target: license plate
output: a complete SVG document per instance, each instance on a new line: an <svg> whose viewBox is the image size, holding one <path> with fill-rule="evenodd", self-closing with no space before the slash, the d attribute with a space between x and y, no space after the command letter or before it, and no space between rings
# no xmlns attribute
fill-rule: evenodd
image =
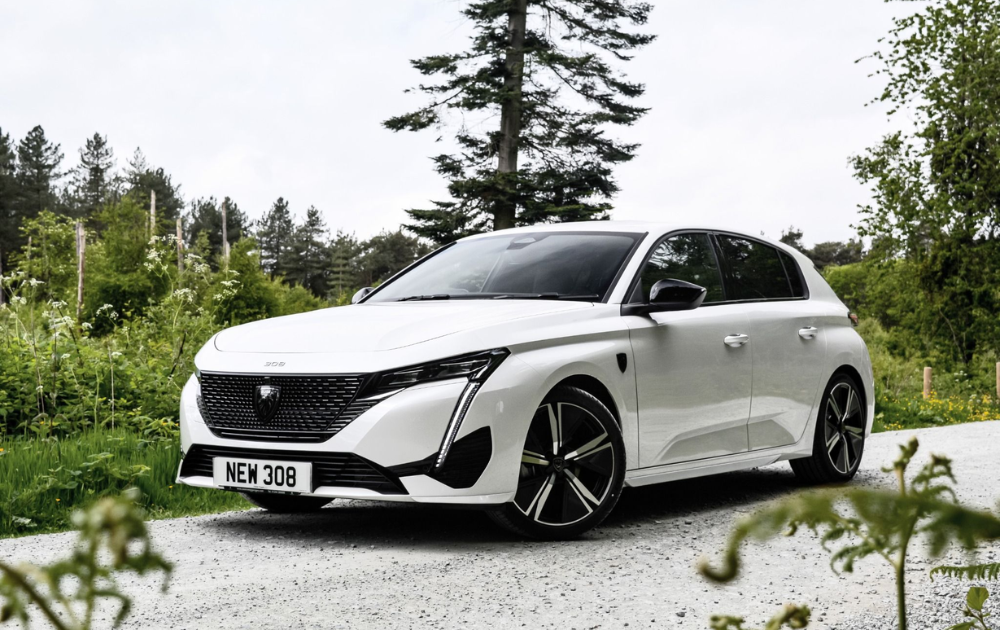
<svg viewBox="0 0 1000 630"><path fill-rule="evenodd" d="M215 457L213 463L213 478L216 486L307 493L312 491L311 478L311 463L219 457Z"/></svg>

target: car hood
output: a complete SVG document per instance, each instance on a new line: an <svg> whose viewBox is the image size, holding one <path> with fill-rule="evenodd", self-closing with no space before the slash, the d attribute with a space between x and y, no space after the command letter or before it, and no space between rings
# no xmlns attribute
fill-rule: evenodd
<svg viewBox="0 0 1000 630"><path fill-rule="evenodd" d="M520 319L590 308L590 303L528 300L455 300L401 303L371 303L331 308L240 325L223 331L215 337L215 348L222 352L261 353L350 353L392 350L418 344L457 333Z"/></svg>

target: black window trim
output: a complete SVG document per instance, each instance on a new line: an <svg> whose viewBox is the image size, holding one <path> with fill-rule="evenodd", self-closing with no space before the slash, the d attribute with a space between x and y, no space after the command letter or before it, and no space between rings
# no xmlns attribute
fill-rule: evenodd
<svg viewBox="0 0 1000 630"><path fill-rule="evenodd" d="M676 230L666 233L654 242L645 255L642 262L638 267L624 295L622 305L639 303L631 300L644 268L655 251L661 244L672 237L687 234L704 234L708 236L718 271L721 277L724 299L717 302L705 303L698 308L747 303L768 302L801 301L810 299L809 287L798 263L792 255L764 241L744 234L722 230L708 230L692 228ZM729 276L727 263L716 238L717 235L726 235L751 241L786 254L794 263L802 285L804 295L800 297L776 298L761 298L737 300L726 299L729 293L731 280ZM784 257L779 255L790 289L792 289L788 272L784 265Z"/></svg>
<svg viewBox="0 0 1000 630"><path fill-rule="evenodd" d="M535 232L524 232L525 235L536 233L571 235L626 236L635 238L633 244L620 266L617 272L610 282L608 288L600 300L594 303L607 303L632 259L650 232L641 232L618 230L541 230ZM454 241L444 245L413 262L392 276L359 301L358 304L366 303L376 294L384 288L414 268L461 241ZM506 235L494 232L483 238L500 237Z"/></svg>

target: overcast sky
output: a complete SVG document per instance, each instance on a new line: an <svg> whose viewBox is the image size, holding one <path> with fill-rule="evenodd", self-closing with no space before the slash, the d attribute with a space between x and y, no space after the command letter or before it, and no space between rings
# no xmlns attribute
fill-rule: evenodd
<svg viewBox="0 0 1000 630"><path fill-rule="evenodd" d="M184 198L229 195L256 220L279 195L288 199L299 217L311 203L321 209L330 227L367 236L405 221L404 207L426 207L427 199L447 199L445 187L427 158L441 151L434 132L394 134L381 128L380 121L418 106L423 99L402 92L420 80L407 61L418 56L462 50L469 32L457 0L195 1L148 2L0 0L0 129L18 139L37 123L64 149L66 167L78 163L77 150L94 131L107 135L121 167L138 145L152 165L164 167L181 185ZM852 178L847 161L890 129L881 108L863 107L882 88L871 62L856 64L890 28L892 15L916 6L875 0L656 0L648 30L660 37L625 67L631 79L648 85L642 103L652 110L637 126L615 133L643 145L635 161L617 170L622 192L615 201L614 219L707 220L777 237L791 223L805 230L806 243L852 237L857 205L869 199L866 190Z"/></svg>

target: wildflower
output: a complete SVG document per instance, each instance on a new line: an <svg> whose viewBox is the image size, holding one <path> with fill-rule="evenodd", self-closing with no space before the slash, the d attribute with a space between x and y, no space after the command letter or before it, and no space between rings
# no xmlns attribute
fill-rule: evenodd
<svg viewBox="0 0 1000 630"><path fill-rule="evenodd" d="M55 499L56 502L60 502L62 500L58 498Z"/></svg>
<svg viewBox="0 0 1000 630"><path fill-rule="evenodd" d="M44 284L44 282L34 278L32 278L28 280L28 284L32 287L36 287L40 285Z"/></svg>
<svg viewBox="0 0 1000 630"><path fill-rule="evenodd" d="M60 359L63 360L70 358L70 354L69 353L65 353L60 355Z"/></svg>
<svg viewBox="0 0 1000 630"><path fill-rule="evenodd" d="M111 355L113 358L117 358L123 355L121 354L123 353L116 351L114 352L112 352Z"/></svg>

